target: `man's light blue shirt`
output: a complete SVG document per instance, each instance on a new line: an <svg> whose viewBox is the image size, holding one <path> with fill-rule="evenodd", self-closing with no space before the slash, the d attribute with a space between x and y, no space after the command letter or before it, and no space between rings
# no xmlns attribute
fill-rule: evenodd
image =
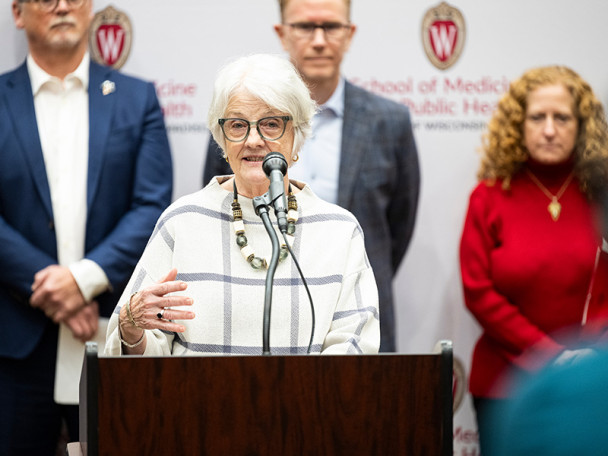
<svg viewBox="0 0 608 456"><path fill-rule="evenodd" d="M331 203L337 203L339 173L344 111L344 93L345 81L341 77L338 86L327 102L320 106L320 110L312 119L312 137L306 141L299 154L299 161L293 164L289 172L289 177L307 182L317 196Z"/></svg>

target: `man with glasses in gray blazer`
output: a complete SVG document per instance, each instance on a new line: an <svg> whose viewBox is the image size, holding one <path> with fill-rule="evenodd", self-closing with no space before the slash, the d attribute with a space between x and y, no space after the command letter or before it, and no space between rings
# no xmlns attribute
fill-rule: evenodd
<svg viewBox="0 0 608 456"><path fill-rule="evenodd" d="M413 232L418 200L420 180L417 152L407 107L373 94L348 82L341 74L341 63L357 28L350 21L350 0L279 0L281 20L274 28L284 48L310 88L312 96L321 108L313 120L313 137L304 145L297 164L290 169L290 177L306 182L319 197L348 209L355 215L364 230L366 248L377 281L380 304L381 345L379 351L391 352L396 350L395 320L393 303L392 280L405 254ZM202 182L206 185L214 175L232 174L217 144L210 140Z"/></svg>

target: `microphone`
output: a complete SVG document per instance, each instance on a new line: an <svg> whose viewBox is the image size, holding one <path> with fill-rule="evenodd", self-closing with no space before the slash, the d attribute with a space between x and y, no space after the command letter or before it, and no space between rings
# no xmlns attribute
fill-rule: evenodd
<svg viewBox="0 0 608 456"><path fill-rule="evenodd" d="M284 190L284 177L287 171L287 162L284 156L278 152L271 152L265 156L262 166L265 173L268 177L270 181L269 192L269 197L274 208L277 219L279 230L284 233L287 232L287 214Z"/></svg>

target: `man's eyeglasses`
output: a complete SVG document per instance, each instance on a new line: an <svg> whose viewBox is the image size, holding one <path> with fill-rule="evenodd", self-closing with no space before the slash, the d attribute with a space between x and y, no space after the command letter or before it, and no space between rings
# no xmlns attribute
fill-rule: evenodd
<svg viewBox="0 0 608 456"><path fill-rule="evenodd" d="M20 3L33 3L37 4L39 9L44 12L51 12L55 10L59 4L60 0L20 0ZM81 7L87 0L64 0L70 9L77 9Z"/></svg>
<svg viewBox="0 0 608 456"><path fill-rule="evenodd" d="M251 126L256 126L259 135L263 140L274 141L280 139L283 135L286 129L287 122L292 119L290 116L272 116L259 119L260 120L253 122L239 118L220 118L218 121L222 129L224 135L227 140L233 142L240 142L246 140L250 132Z"/></svg>
<svg viewBox="0 0 608 456"><path fill-rule="evenodd" d="M347 30L351 29L351 24L347 24L336 22L329 22L320 24L309 22L296 22L296 23L285 24L293 30L294 36L298 39L304 39L308 40L312 39L317 28L322 29L327 40L338 40L345 37Z"/></svg>

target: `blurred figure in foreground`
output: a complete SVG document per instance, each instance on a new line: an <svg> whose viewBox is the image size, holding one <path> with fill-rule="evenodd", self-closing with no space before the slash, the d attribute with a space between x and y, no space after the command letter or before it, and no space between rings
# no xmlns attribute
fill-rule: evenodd
<svg viewBox="0 0 608 456"><path fill-rule="evenodd" d="M571 364L551 365L529 381L522 384L512 400L507 403L501 417L496 417L497 431L494 454L498 456L604 456L608 449L608 371L608 352L602 350Z"/></svg>

